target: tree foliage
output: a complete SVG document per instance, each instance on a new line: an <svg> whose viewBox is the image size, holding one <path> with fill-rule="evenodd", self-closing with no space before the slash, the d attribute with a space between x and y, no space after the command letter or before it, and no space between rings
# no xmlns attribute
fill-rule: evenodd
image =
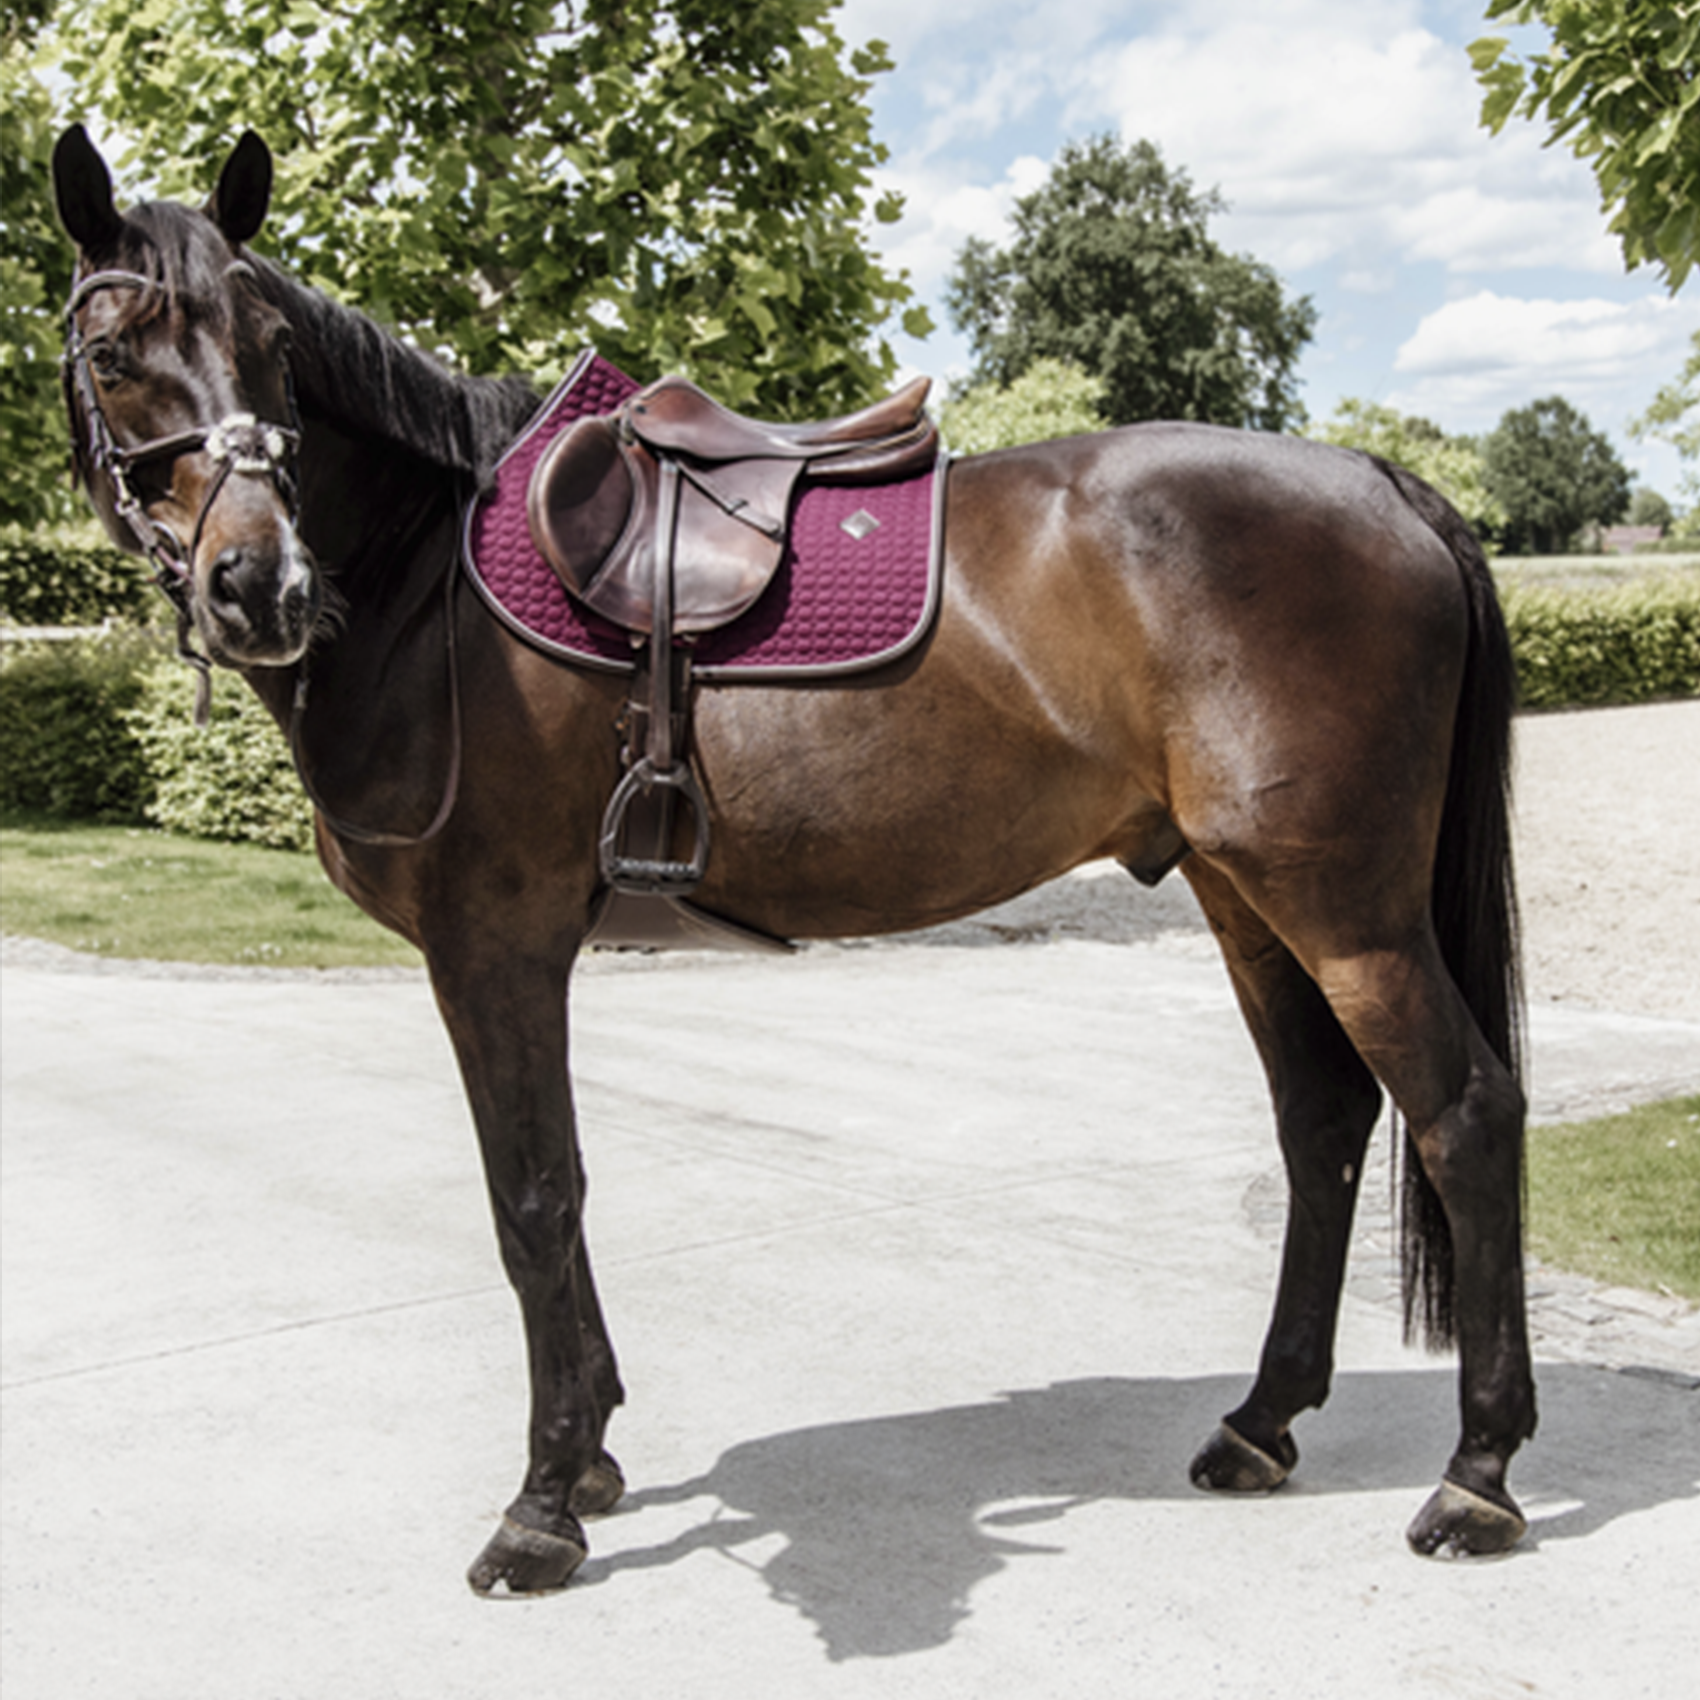
<svg viewBox="0 0 1700 1700"><path fill-rule="evenodd" d="M1679 377L1661 388L1646 411L1629 424L1630 434L1639 440L1650 436L1673 445L1685 464L1681 490L1693 503L1680 528L1687 535L1700 535L1700 332L1694 334L1690 354Z"/></svg>
<svg viewBox="0 0 1700 1700"><path fill-rule="evenodd" d="M1629 503L1631 478L1606 437L1592 429L1586 417L1561 397L1555 396L1507 412L1482 445L1486 488L1502 504L1506 517L1502 540L1511 553L1551 554L1565 551L1586 525L1609 525L1622 517Z"/></svg>
<svg viewBox="0 0 1700 1700"><path fill-rule="evenodd" d="M52 99L39 73L37 37L47 9L45 0L8 9L0 38L0 441L6 443L9 463L0 485L0 526L27 529L68 516L72 506L63 420L58 403L59 309L70 284L71 256L51 210L49 159L54 138Z"/></svg>
<svg viewBox="0 0 1700 1700"><path fill-rule="evenodd" d="M1671 504L1660 492L1644 486L1637 486L1632 492L1625 518L1627 524L1638 527L1656 527L1665 532L1676 518Z"/></svg>
<svg viewBox="0 0 1700 1700"><path fill-rule="evenodd" d="M1496 135L1514 114L1533 119L1546 117L1552 142L1562 140L1593 169L1629 268L1650 262L1662 269L1672 292L1679 288L1700 255L1700 0L1490 0L1486 17L1515 24L1545 24L1551 32L1550 47L1523 58L1504 37L1486 37L1471 44L1472 59L1485 92L1480 121Z"/></svg>
<svg viewBox="0 0 1700 1700"><path fill-rule="evenodd" d="M1102 416L1108 424L1167 417L1280 430L1302 418L1294 366L1317 315L1308 297L1287 301L1274 270L1253 258L1226 253L1208 234L1209 219L1225 207L1217 191L1200 192L1146 140L1121 149L1110 136L1065 147L1044 186L1015 203L1012 243L1003 249L973 238L959 254L947 295L951 318L971 338L975 382L1008 386L1039 360L1059 359L1103 380Z"/></svg>
<svg viewBox="0 0 1700 1700"><path fill-rule="evenodd" d="M92 0L63 37L62 62L92 123L134 142L123 168L155 192L199 199L242 128L260 130L277 156L276 217L260 241L301 277L476 371L555 376L587 342L640 376L685 370L731 401L782 414L866 399L894 365L876 330L910 293L867 250L866 221L900 216L895 196L869 206L871 172L881 159L865 102L871 76L890 67L880 43L850 55L829 21L835 0L476 0L248 0Z"/></svg>
<svg viewBox="0 0 1700 1700"><path fill-rule="evenodd" d="M1354 398L1342 399L1330 421L1309 427L1306 434L1322 441L1371 453L1411 470L1442 493L1477 532L1484 535L1502 526L1507 518L1503 507L1487 488L1480 444L1473 437L1449 436L1427 418L1402 415L1390 407Z"/></svg>
<svg viewBox="0 0 1700 1700"><path fill-rule="evenodd" d="M939 409L940 428L951 449L963 453L978 453L1095 431L1104 427L1100 408L1105 385L1082 369L1056 360L1039 360L1009 385L979 384L951 396Z"/></svg>

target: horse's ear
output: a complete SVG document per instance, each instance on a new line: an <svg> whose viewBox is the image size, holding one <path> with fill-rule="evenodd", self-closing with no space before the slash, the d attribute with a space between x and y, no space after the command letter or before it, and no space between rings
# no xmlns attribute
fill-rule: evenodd
<svg viewBox="0 0 1700 1700"><path fill-rule="evenodd" d="M252 238L262 226L268 209L273 176L272 156L263 139L250 129L242 135L222 170L218 184L205 210L231 244L245 243Z"/></svg>
<svg viewBox="0 0 1700 1700"><path fill-rule="evenodd" d="M112 247L124 223L115 206L110 172L81 123L69 127L59 138L51 160L58 212L64 227L82 252L90 254Z"/></svg>

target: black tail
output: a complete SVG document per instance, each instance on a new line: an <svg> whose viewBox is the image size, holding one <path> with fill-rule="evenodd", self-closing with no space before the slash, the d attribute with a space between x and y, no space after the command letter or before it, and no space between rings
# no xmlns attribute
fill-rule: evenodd
<svg viewBox="0 0 1700 1700"><path fill-rule="evenodd" d="M1522 1082L1522 999L1518 918L1512 864L1510 814L1511 721L1516 704L1516 678L1511 648L1490 570L1477 540L1451 505L1424 483L1396 466L1384 468L1411 507L1447 545L1459 566L1470 610L1467 649L1435 868L1432 913L1444 961L1489 1046ZM1421 1335L1432 1348L1455 1341L1455 1276L1451 1228L1408 1135L1403 1143L1400 1234L1406 1337Z"/></svg>

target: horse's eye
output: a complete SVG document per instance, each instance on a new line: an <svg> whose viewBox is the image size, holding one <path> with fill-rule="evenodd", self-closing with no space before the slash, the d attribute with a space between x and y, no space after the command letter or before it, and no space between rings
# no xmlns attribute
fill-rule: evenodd
<svg viewBox="0 0 1700 1700"><path fill-rule="evenodd" d="M105 383L115 382L123 376L125 368L123 350L117 342L107 337L99 337L90 342L87 347L89 363L97 376Z"/></svg>

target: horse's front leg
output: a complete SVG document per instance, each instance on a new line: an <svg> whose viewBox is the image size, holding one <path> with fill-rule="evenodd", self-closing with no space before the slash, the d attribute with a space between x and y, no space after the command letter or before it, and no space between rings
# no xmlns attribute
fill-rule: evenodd
<svg viewBox="0 0 1700 1700"><path fill-rule="evenodd" d="M595 1291L583 1234L584 1181L567 1066L567 987L572 951L560 962L480 951L477 962L432 958L433 987L456 1050L479 1138L502 1260L522 1307L531 1382L529 1463L522 1489L467 1577L476 1592L530 1594L560 1589L587 1555L580 1516L610 1509L624 1488L617 1467L601 1448L606 1420L624 1397Z"/></svg>

